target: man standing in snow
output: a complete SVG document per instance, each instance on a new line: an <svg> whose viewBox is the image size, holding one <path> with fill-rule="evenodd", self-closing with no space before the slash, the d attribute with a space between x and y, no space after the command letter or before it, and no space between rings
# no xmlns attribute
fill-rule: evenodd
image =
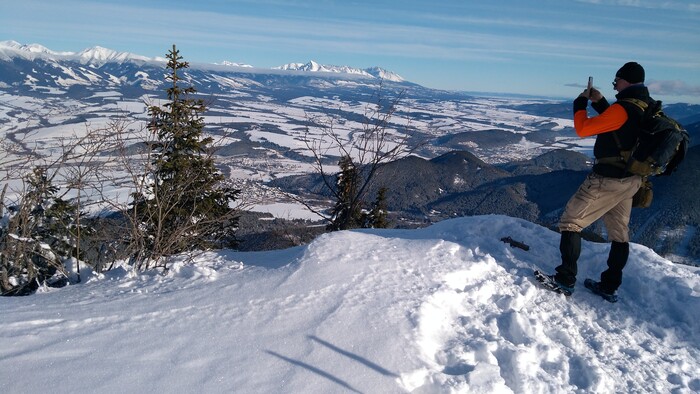
<svg viewBox="0 0 700 394"><path fill-rule="evenodd" d="M621 151L631 151L637 140L643 114L642 109L626 99L636 99L651 103L648 89L644 84L645 72L642 66L635 62L628 62L617 71L613 84L618 101L611 106L597 89L587 89L573 102L574 124L577 135L583 138L595 135L594 155L596 159L592 171L568 203L558 225L561 234L560 247L562 262L556 269L556 274L539 278L550 283L550 289L569 295L573 292L577 273L577 263L581 250L581 231L602 217L606 227L611 246L607 262L608 268L601 275L599 282L589 279L585 281L585 286L612 303L617 300L616 291L622 280L622 271L627 262L629 253L629 224L633 197L643 183L642 177L628 172ZM587 112L588 100L592 101L592 108L600 115L589 118Z"/></svg>

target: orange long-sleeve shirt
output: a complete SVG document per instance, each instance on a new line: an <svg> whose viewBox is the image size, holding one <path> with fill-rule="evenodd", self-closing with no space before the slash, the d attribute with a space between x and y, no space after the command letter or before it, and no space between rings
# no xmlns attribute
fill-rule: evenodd
<svg viewBox="0 0 700 394"><path fill-rule="evenodd" d="M629 119L626 110L620 104L614 103L599 115L589 118L586 110L579 110L574 113L574 125L577 135L583 138L616 130L620 128Z"/></svg>

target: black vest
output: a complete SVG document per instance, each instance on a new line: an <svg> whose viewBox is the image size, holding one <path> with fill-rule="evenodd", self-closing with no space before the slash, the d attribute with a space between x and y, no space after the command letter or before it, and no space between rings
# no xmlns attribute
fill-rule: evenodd
<svg viewBox="0 0 700 394"><path fill-rule="evenodd" d="M643 85L633 85L615 95L617 99L617 104L622 106L627 113L628 119L619 129L597 135L594 147L594 155L596 159L615 157L620 156L620 150L631 150L635 144L637 140L643 114L643 110L639 107L631 102L625 101L622 99L633 98L638 99L650 103L653 101L649 95L647 87ZM633 175L620 168L610 164L596 163L593 168L594 172L603 176L619 178L627 177ZM607 102L601 103L594 103L593 108L600 113L607 109L608 105Z"/></svg>

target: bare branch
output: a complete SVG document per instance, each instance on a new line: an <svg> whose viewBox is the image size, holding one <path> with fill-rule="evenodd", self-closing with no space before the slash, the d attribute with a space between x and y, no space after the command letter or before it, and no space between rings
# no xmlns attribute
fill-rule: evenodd
<svg viewBox="0 0 700 394"><path fill-rule="evenodd" d="M314 161L314 167L320 175L325 188L335 197L338 209L350 209L354 212L360 212L368 191L374 180L378 170L382 165L410 154L413 150L408 147L409 133L405 131L401 137L395 137L391 122L397 110L398 104L403 96L403 92L387 104L382 100L383 84L380 84L375 94L376 103L366 105L364 109L363 123L359 130L348 130L348 137L344 138L331 115L327 115L323 118L307 116L307 124L304 142ZM331 157L344 158L351 161L346 164L348 172L345 177L358 177L350 182L354 185L346 190L341 191L339 187L331 182L335 177L326 169L325 163ZM409 130L410 120L404 129ZM334 226L343 229L344 225ZM336 215L331 221L338 220ZM308 204L303 204L308 208Z"/></svg>

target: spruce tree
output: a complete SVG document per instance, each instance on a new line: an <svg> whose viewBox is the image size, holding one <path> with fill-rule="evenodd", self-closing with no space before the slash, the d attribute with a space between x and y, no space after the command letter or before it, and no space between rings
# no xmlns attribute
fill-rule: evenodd
<svg viewBox="0 0 700 394"><path fill-rule="evenodd" d="M370 211L365 218L363 227L368 228L387 228L389 224L387 217L387 212L386 195L389 189L383 187L378 190L376 199Z"/></svg>
<svg viewBox="0 0 700 394"><path fill-rule="evenodd" d="M76 206L56 195L59 189L52 184L45 168L37 167L26 178L26 189L17 205L13 207L0 228L0 286L3 295L24 295L33 293L40 284L48 283L50 285L65 284L68 276L64 261L74 255L77 241L73 232L77 225L74 218L79 217Z"/></svg>
<svg viewBox="0 0 700 394"><path fill-rule="evenodd" d="M346 155L339 160L340 171L337 175L336 188L336 203L331 212L331 223L326 227L331 231L343 230L362 227L362 203L358 198L358 190L360 179L360 172L350 157Z"/></svg>
<svg viewBox="0 0 700 394"><path fill-rule="evenodd" d="M211 155L213 138L203 136L204 120L202 115L206 110L205 101L191 97L197 92L193 86L181 88L182 71L190 66L187 62L183 62L178 50L174 46L167 56L168 62L167 67L169 74L165 77L170 84L167 90L168 101L163 107L149 106L149 114L152 119L149 125L157 139L152 145L153 152L150 171L146 175L150 180L149 188L134 195L133 212L141 231L141 241L136 243L141 250L134 251L133 256L141 268L148 268L150 262L159 261L162 257L186 251L207 249L219 246L234 246L236 242L234 234L237 224L237 218L231 207L239 191L225 184L225 178L216 167Z"/></svg>

